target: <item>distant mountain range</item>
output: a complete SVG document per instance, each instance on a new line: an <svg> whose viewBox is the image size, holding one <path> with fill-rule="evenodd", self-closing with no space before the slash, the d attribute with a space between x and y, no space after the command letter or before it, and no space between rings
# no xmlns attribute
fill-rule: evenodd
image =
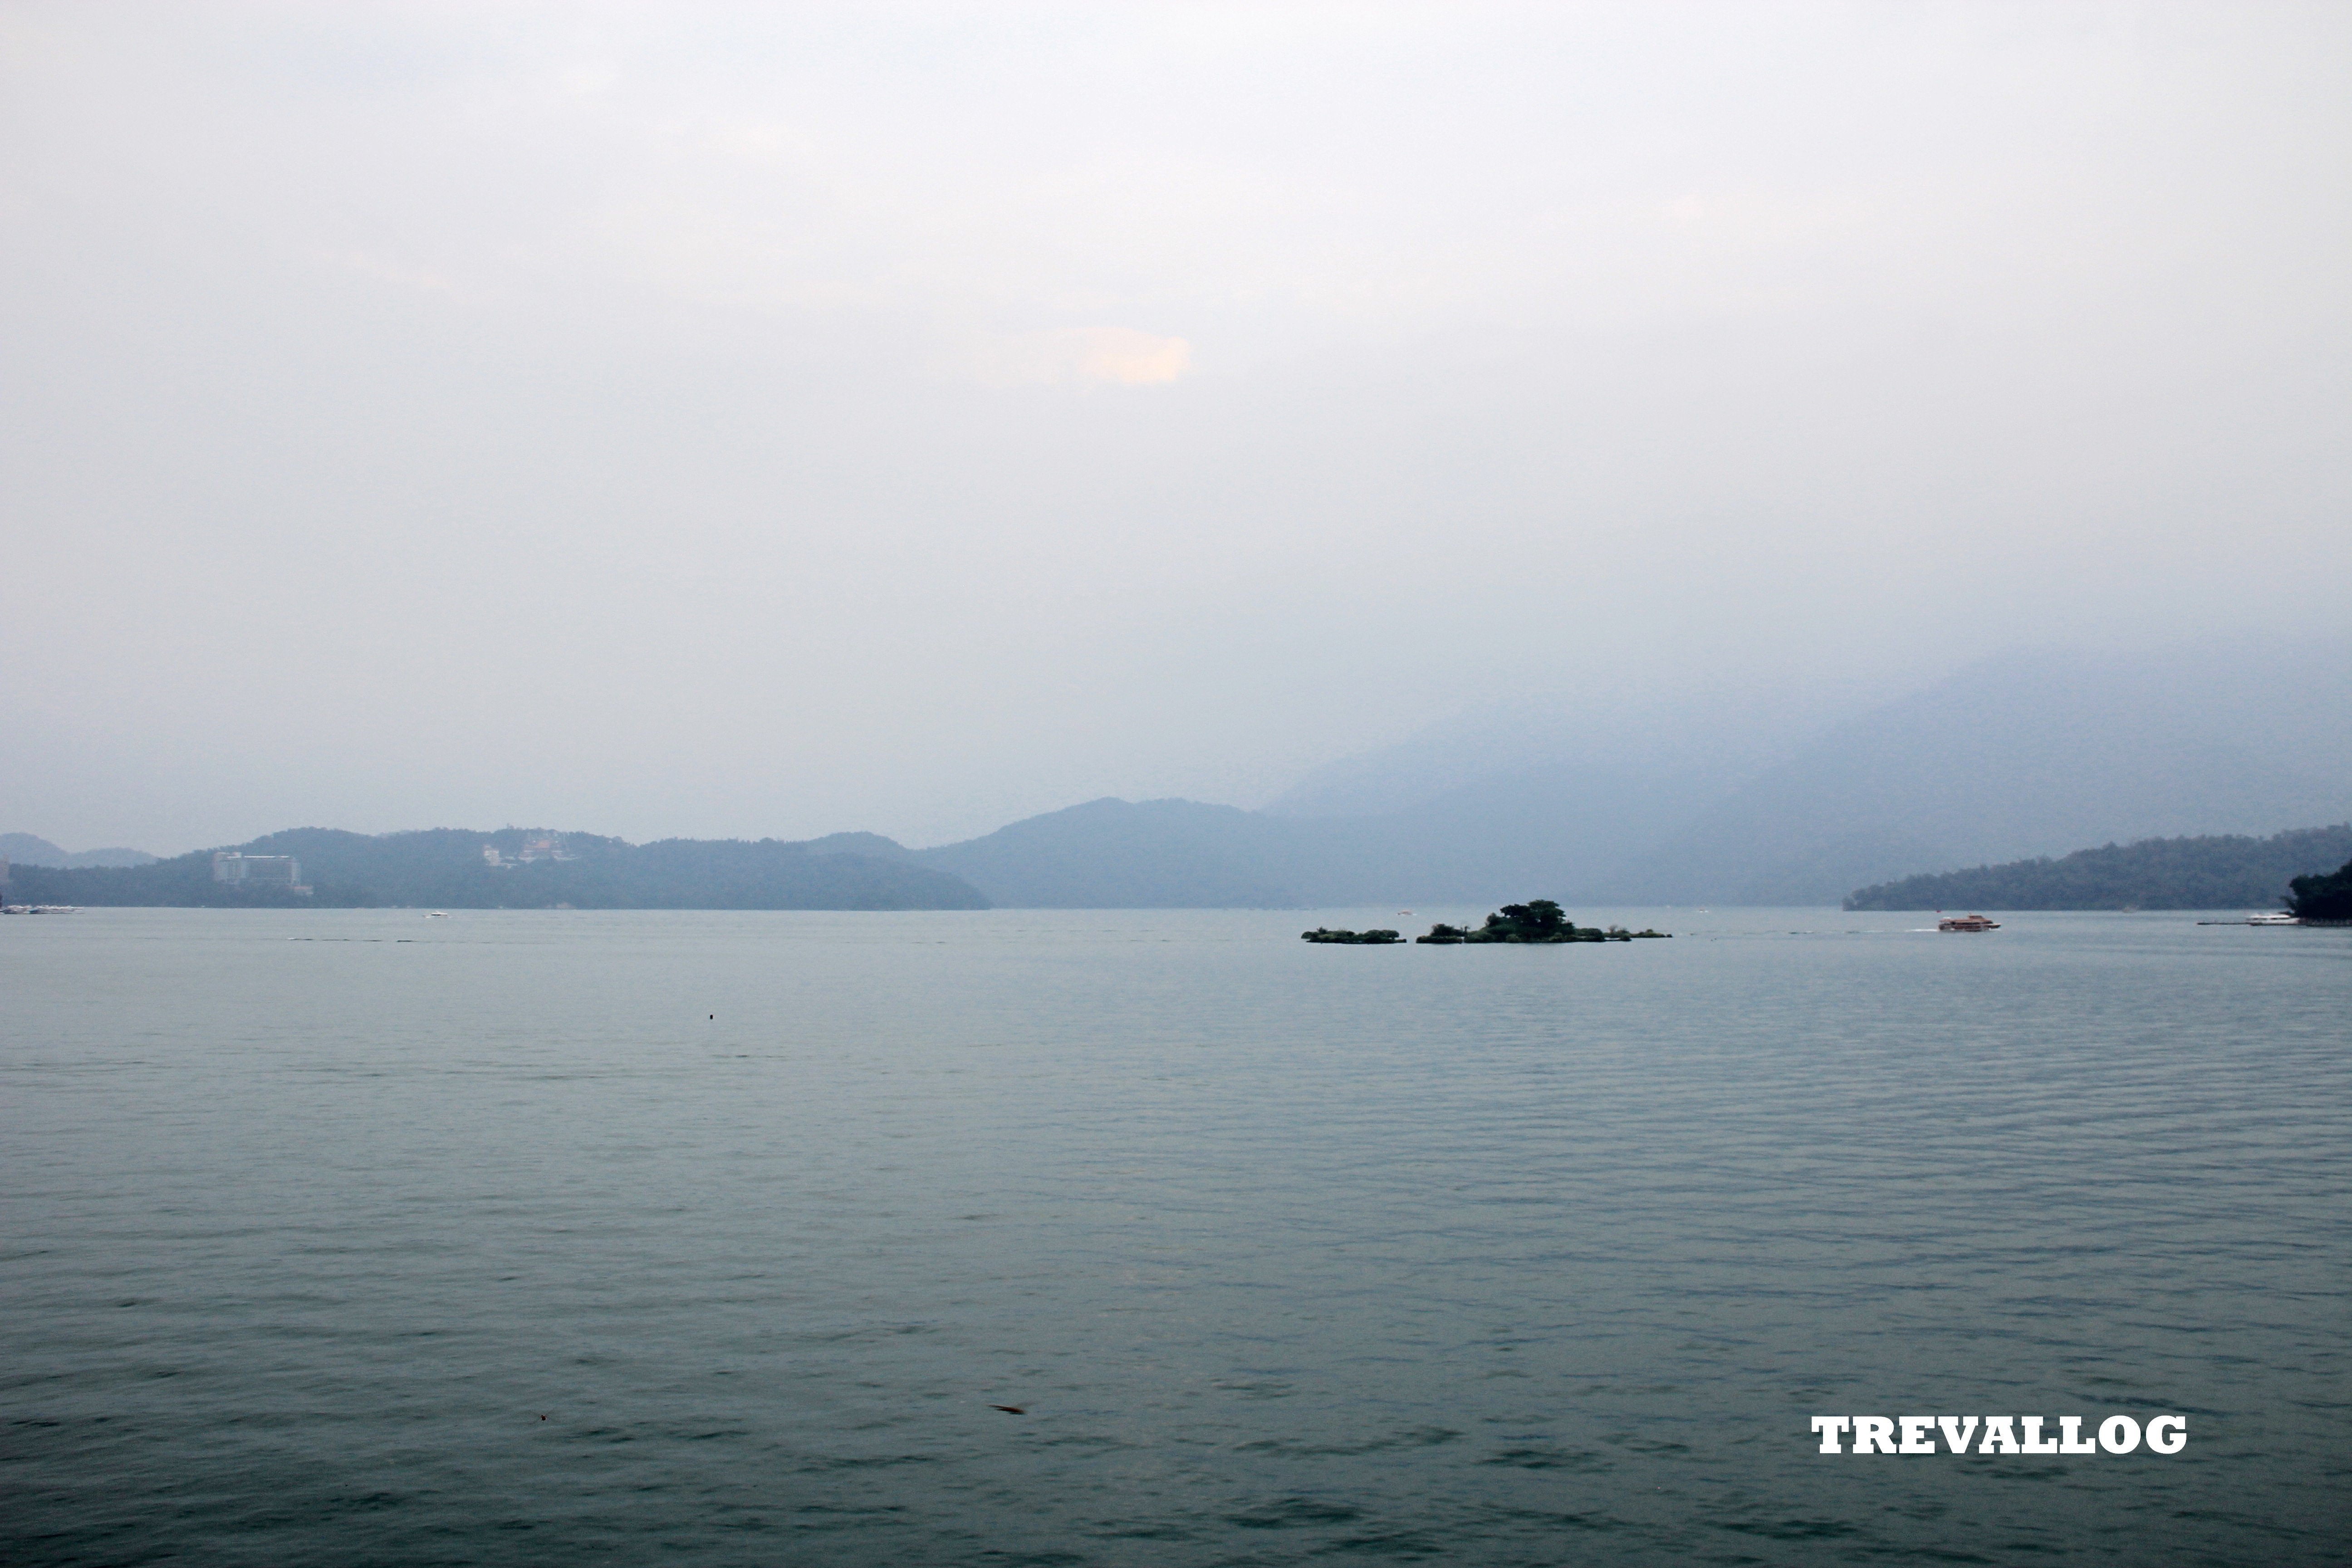
<svg viewBox="0 0 2352 1568"><path fill-rule="evenodd" d="M1668 903L1835 904L1852 889L1911 874L2069 852L2083 846L2192 834L2262 834L2352 817L2352 643L2173 649L2159 657L2053 652L2005 655L1828 731L1703 812L1679 832L1600 880L1595 891Z"/></svg>
<svg viewBox="0 0 2352 1568"><path fill-rule="evenodd" d="M2255 835L2352 817L2352 642L2198 647L2138 657L2051 649L1990 658L1916 693L1833 723L1764 698L1660 713L1514 710L1452 723L1401 745L1333 764L1258 813L1184 801L1097 801L1024 821L967 842L919 851L866 838L868 851L956 872L999 904L1085 907L1142 905L1332 906L1556 897L1576 905L1769 904L1836 906L1853 889L1911 874L2064 853L2092 844L2199 833Z"/></svg>
<svg viewBox="0 0 2352 1568"><path fill-rule="evenodd" d="M153 863L159 857L134 849L110 847L71 853L47 840L27 833L0 833L0 856L13 864L55 868L116 867L142 866Z"/></svg>
<svg viewBox="0 0 2352 1568"><path fill-rule="evenodd" d="M1698 705L1609 707L1597 699L1495 710L1324 768L1260 812L1181 800L1097 800L1031 818L965 842L914 850L872 833L845 833L800 843L626 845L576 834L567 841L599 846L595 870L486 871L466 858L500 835L457 832L425 855L424 835L331 836L299 852L314 879L387 902L461 904L474 899L626 907L1322 907L1413 902L1476 904L1549 896L1572 905L1767 904L1829 906L1903 878L2063 856L2086 846L2211 835L2247 837L2352 817L2352 641L2189 647L2135 656L2051 649L1992 657L1912 695L1839 718L1769 689ZM122 886L192 888L195 856L121 875ZM314 828L257 843L311 843Z"/></svg>
<svg viewBox="0 0 2352 1568"><path fill-rule="evenodd" d="M235 847L248 855L295 856L310 892L215 881L212 852L201 851L135 868L52 869L26 865L14 870L13 900L103 906L548 908L896 910L985 908L988 900L952 875L888 858L825 852L802 843L670 840L638 846L592 835L507 828L489 832L439 829L374 836L307 827L271 835ZM533 849L534 843L551 840L561 847L551 854ZM499 850L501 863L492 864L482 851Z"/></svg>
<svg viewBox="0 0 2352 1568"><path fill-rule="evenodd" d="M1845 900L1845 909L1880 910L2000 910L2230 909L2271 910L2284 902L2292 879L2352 860L2352 824L2281 833L2273 837L2210 836L2151 839L1946 873L1916 876L1857 890Z"/></svg>

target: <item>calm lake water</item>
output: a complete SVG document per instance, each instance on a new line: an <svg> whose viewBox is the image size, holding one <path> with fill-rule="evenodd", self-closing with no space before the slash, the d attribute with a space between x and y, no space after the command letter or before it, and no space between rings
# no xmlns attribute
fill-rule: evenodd
<svg viewBox="0 0 2352 1568"><path fill-rule="evenodd" d="M896 914L108 910L0 921L5 1340L0 1561L23 1564L1266 1564L1395 1557L1470 1563L2340 1563L2352 1538L2351 931L2200 928L2191 915L2012 915L1990 936L1935 935L1921 917L1818 910L1577 911L1677 931L1675 941L1546 949L1308 947L1299 929L1478 916L1430 910ZM1811 1414L2186 1415L2184 1453L2054 1458L1821 1456Z"/></svg>

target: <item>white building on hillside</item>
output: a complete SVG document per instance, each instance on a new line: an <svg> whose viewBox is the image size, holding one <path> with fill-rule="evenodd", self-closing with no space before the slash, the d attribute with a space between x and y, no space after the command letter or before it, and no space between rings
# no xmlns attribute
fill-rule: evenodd
<svg viewBox="0 0 2352 1568"><path fill-rule="evenodd" d="M292 856L258 856L221 850L213 856L213 876L216 882L262 887L277 887L297 891L309 891L301 883L299 859Z"/></svg>

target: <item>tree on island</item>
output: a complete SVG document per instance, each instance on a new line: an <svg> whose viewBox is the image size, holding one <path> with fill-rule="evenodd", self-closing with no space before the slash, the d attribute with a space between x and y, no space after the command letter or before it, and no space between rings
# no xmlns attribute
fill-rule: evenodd
<svg viewBox="0 0 2352 1568"><path fill-rule="evenodd" d="M2290 893L2285 901L2289 911L2300 920L2317 921L2352 921L2352 861L2348 861L2335 873L2297 876L2290 880Z"/></svg>
<svg viewBox="0 0 2352 1568"><path fill-rule="evenodd" d="M1536 942L1572 939L1579 929L1568 918L1559 902L1548 900L1536 900L1525 904L1508 904L1487 918L1486 930L1508 934L1496 936L1496 940Z"/></svg>

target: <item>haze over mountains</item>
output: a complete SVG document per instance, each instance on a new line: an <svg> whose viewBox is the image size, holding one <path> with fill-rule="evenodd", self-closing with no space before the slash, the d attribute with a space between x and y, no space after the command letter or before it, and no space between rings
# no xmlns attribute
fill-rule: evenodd
<svg viewBox="0 0 2352 1568"><path fill-rule="evenodd" d="M1835 698L1756 689L1654 709L1612 703L1605 679L1595 675L1590 698L1520 701L1462 718L1405 742L1322 767L1261 811L1185 800L1097 800L1022 820L976 838L919 849L860 831L778 847L844 868L897 863L946 879L864 894L896 907L965 889L1001 907L1301 907L1558 897L1571 903L1832 905L1864 885L2133 840L2204 834L2266 834L2352 819L2352 641L2176 646L2132 654L2070 649L2010 650L1906 695L1835 716ZM43 864L103 863L83 857L16 835L49 855Z"/></svg>
<svg viewBox="0 0 2352 1568"><path fill-rule="evenodd" d="M1661 844L1600 880L1596 892L1665 902L1831 903L1853 888L1900 875L2066 851L2109 841L2193 834L2261 834L2341 820L2352 812L2352 645L2339 642L2171 648L2140 654L2032 651L2006 654L1833 729L1748 781Z"/></svg>
<svg viewBox="0 0 2352 1568"><path fill-rule="evenodd" d="M2263 839L2249 836L2184 836L2084 848L2056 858L2045 857L1907 879L1857 890L1843 902L1847 910L2270 910L2287 900L2296 878L2318 875L2315 868L2352 862L2352 821L2322 827L2286 831Z"/></svg>
<svg viewBox="0 0 2352 1568"><path fill-rule="evenodd" d="M1540 893L1586 904L1832 904L1870 882L2123 840L2199 833L2268 834L2352 816L2352 643L2189 646L2134 654L2024 649L1989 658L1927 688L1806 733L1812 716L1787 699L1728 703L1676 726L1657 716L1570 710L1548 719L1523 710L1449 724L1425 737L1325 768L1258 813L1181 801L1098 801L1024 821L972 841L900 854L964 878L997 902L1108 908L1138 903L1303 905L1486 900Z"/></svg>

